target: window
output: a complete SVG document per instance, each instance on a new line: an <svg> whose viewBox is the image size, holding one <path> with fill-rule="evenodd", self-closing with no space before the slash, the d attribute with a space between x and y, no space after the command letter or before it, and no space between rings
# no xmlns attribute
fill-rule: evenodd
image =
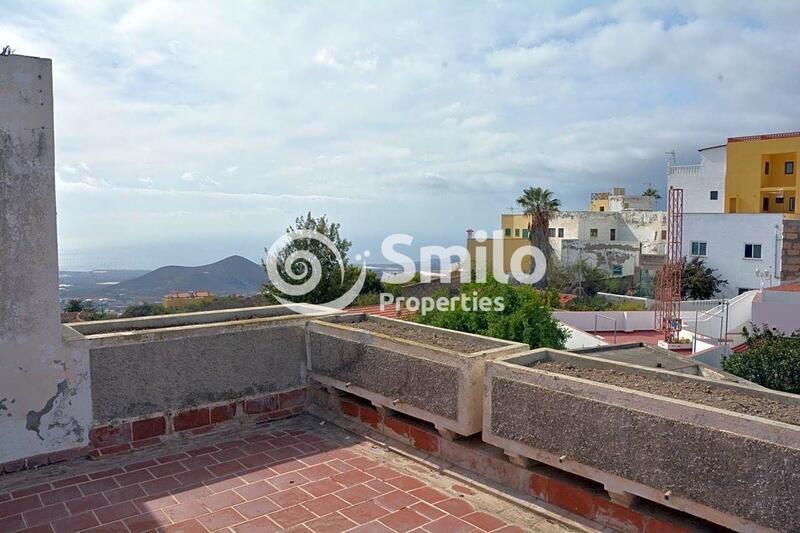
<svg viewBox="0 0 800 533"><path fill-rule="evenodd" d="M563 238L564 236L564 228L558 228L558 236L559 238Z"/></svg>
<svg viewBox="0 0 800 533"><path fill-rule="evenodd" d="M556 229L554 228L548 228L548 236L551 237L555 237L556 235Z"/></svg>
<svg viewBox="0 0 800 533"><path fill-rule="evenodd" d="M761 259L762 248L761 244L745 244L744 258L751 259Z"/></svg>
<svg viewBox="0 0 800 533"><path fill-rule="evenodd" d="M710 200L717 200L719 199L719 195L717 190L713 190L711 191L710 192Z"/></svg>
<svg viewBox="0 0 800 533"><path fill-rule="evenodd" d="M613 264L615 265L612 265L612 275L617 276L621 276L623 273L623 269L622 265L617 264Z"/></svg>
<svg viewBox="0 0 800 533"><path fill-rule="evenodd" d="M519 228L515 228L514 231L514 235L515 237L519 237L520 235L520 230Z"/></svg>
<svg viewBox="0 0 800 533"><path fill-rule="evenodd" d="M596 228L591 228L590 231L590 237L597 237L598 235L598 229Z"/></svg>
<svg viewBox="0 0 800 533"><path fill-rule="evenodd" d="M522 230L522 235L524 239L528 239L529 237L529 231L527 228Z"/></svg>
<svg viewBox="0 0 800 533"><path fill-rule="evenodd" d="M784 197L776 197L775 202L777 204L783 204L784 202Z"/></svg>
<svg viewBox="0 0 800 533"><path fill-rule="evenodd" d="M789 200L789 210L790 212L794 212L796 209L796 202L795 197L790 197Z"/></svg>
<svg viewBox="0 0 800 533"><path fill-rule="evenodd" d="M765 162L764 173L765 175L769 175L770 168L770 164L769 161L767 161Z"/></svg>
<svg viewBox="0 0 800 533"><path fill-rule="evenodd" d="M667 230L661 230L661 240L666 240L667 238Z"/></svg>
<svg viewBox="0 0 800 533"><path fill-rule="evenodd" d="M511 235L511 228L505 228L505 235L506 237L510 237Z"/></svg>
<svg viewBox="0 0 800 533"><path fill-rule="evenodd" d="M616 239L616 229L610 229L610 241L615 241Z"/></svg>
<svg viewBox="0 0 800 533"><path fill-rule="evenodd" d="M788 175L790 174L794 174L794 162L792 161L786 161L784 164L784 173Z"/></svg>
<svg viewBox="0 0 800 533"><path fill-rule="evenodd" d="M762 211L764 212L768 212L769 210L769 198L765 197L762 201Z"/></svg>
<svg viewBox="0 0 800 533"><path fill-rule="evenodd" d="M628 202L624 202L623 205L623 209L628 209L630 208L630 204Z"/></svg>
<svg viewBox="0 0 800 533"><path fill-rule="evenodd" d="M696 256L707 256L707 242L699 241L691 241L691 255Z"/></svg>

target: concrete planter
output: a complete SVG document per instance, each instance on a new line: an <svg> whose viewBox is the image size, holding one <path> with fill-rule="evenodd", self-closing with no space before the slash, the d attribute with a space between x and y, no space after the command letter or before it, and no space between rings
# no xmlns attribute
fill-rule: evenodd
<svg viewBox="0 0 800 533"><path fill-rule="evenodd" d="M323 384L369 400L377 407L390 409L433 423L443 436L451 439L456 435L470 435L480 431L482 417L484 362L500 356L523 352L529 348L525 344L494 339L390 319L360 315L342 315L334 318L310 321L307 327L308 364L310 377ZM424 343L423 338L432 334L446 338L478 342L485 346L480 352L464 353ZM407 338L409 330L420 332L420 342L359 328L362 321L376 321L387 327L394 325L404 328Z"/></svg>
<svg viewBox="0 0 800 533"><path fill-rule="evenodd" d="M800 407L800 397L658 369L653 369L544 349L508 357L487 363L483 440L503 449L516 462L532 459L602 483L614 501L629 504L639 496L739 531L793 530L800 522L800 426L640 391L642 377L688 388L706 389L708 395L736 394L778 402L791 409ZM614 370L620 379L631 382L623 387L536 368L546 362L566 363L581 368Z"/></svg>
<svg viewBox="0 0 800 533"><path fill-rule="evenodd" d="M333 314L329 309L315 306L307 306L312 315L297 314L281 305L264 307L159 316L73 324L72 328L85 336L89 349L92 385L92 407L95 425L100 425L217 402L296 389L305 385L305 339L303 327L312 318Z"/></svg>

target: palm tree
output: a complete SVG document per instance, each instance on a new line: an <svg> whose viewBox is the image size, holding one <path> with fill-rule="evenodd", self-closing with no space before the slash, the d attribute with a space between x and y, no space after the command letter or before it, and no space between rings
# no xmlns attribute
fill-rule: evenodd
<svg viewBox="0 0 800 533"><path fill-rule="evenodd" d="M528 218L528 234L531 245L540 248L549 263L552 252L549 239L549 224L551 216L559 210L561 204L560 200L556 199L550 190L539 187L530 187L523 190L523 194L517 199L517 204L524 209L524 213ZM542 279L534 285L543 289L548 283L546 272Z"/></svg>
<svg viewBox="0 0 800 533"><path fill-rule="evenodd" d="M657 200L661 199L662 198L659 192L651 186L649 186L642 194L642 196L647 197L651 197Z"/></svg>

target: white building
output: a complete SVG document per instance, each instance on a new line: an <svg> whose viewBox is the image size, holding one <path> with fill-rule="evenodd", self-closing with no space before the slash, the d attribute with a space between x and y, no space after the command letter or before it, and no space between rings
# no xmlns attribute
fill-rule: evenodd
<svg viewBox="0 0 800 533"><path fill-rule="evenodd" d="M689 165L668 165L667 172L667 179L668 189L671 187L684 189L684 213L724 213L726 152L726 145L722 145L699 149L701 163Z"/></svg>
<svg viewBox="0 0 800 533"><path fill-rule="evenodd" d="M757 268L762 273L767 269L771 274L780 273L783 225L783 214L773 214L684 213L683 228L682 251L688 261L695 257L702 257L706 266L717 270L717 275L728 281L728 285L724 287L720 296L732 297L751 289L760 289L762 280L756 273Z"/></svg>

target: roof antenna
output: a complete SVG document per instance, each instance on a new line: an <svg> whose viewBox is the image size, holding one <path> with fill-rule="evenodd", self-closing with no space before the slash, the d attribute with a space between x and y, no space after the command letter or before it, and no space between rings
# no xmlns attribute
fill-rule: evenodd
<svg viewBox="0 0 800 533"><path fill-rule="evenodd" d="M673 149L665 153L667 156L667 165L668 167L673 166L675 166L677 161L677 157L675 149Z"/></svg>

